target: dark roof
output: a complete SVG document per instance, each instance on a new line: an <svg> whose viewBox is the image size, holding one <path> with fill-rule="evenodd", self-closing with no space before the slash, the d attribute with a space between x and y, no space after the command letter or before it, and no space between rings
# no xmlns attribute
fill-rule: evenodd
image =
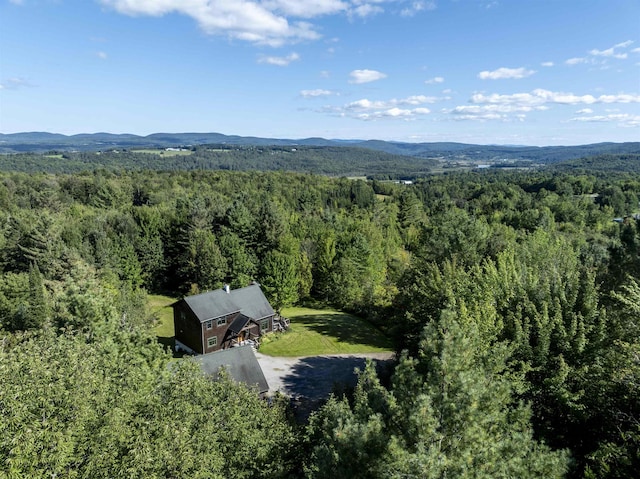
<svg viewBox="0 0 640 479"><path fill-rule="evenodd" d="M195 357L193 359L199 363L204 373L217 379L220 368L224 367L231 377L237 382L243 383L250 387L256 387L259 393L266 393L269 387L262 370L258 362L251 346L239 346Z"/></svg>
<svg viewBox="0 0 640 479"><path fill-rule="evenodd" d="M239 314L233 321L230 325L228 329L230 331L231 331L236 334L239 334L246 325L250 320L251 319L243 314Z"/></svg>
<svg viewBox="0 0 640 479"><path fill-rule="evenodd" d="M192 296L185 297L184 300L201 322L216 318L225 315L239 312L252 319L256 320L276 314L257 283L246 287L227 292L224 288Z"/></svg>

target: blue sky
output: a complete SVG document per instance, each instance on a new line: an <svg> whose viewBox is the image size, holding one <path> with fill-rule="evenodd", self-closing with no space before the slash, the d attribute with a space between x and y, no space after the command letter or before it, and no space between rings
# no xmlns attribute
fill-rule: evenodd
<svg viewBox="0 0 640 479"><path fill-rule="evenodd" d="M320 137L350 139L378 139L417 142L452 141L486 144L561 145L640 140L640 0L77 0L0 0L0 132L45 131L68 134L100 132L147 134L158 132L205 132L285 138Z"/></svg>

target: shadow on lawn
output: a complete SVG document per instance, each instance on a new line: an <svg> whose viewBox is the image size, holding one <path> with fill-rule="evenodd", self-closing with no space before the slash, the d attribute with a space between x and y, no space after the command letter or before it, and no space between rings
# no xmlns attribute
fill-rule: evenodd
<svg viewBox="0 0 640 479"><path fill-rule="evenodd" d="M333 337L342 343L367 345L380 348L391 348L393 344L379 330L365 321L354 316L343 314L314 314L297 316L291 320L303 325L308 329L323 335Z"/></svg>

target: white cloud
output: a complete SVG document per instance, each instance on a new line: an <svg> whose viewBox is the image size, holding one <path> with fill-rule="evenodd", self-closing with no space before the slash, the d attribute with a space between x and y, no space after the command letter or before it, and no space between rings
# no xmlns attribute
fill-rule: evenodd
<svg viewBox="0 0 640 479"><path fill-rule="evenodd" d="M579 57L571 58L565 61L565 64L572 66L583 63L607 65L607 60L613 58L622 60L628 58L628 53L619 51L620 49L624 49L635 43L631 40L626 40L628 41L621 42L609 48L603 49L593 49L588 52L589 57Z"/></svg>
<svg viewBox="0 0 640 479"><path fill-rule="evenodd" d="M347 104L344 108L350 110L379 110L392 109L399 106L415 106L435 103L439 99L436 97L430 97L422 95L415 95L400 99L392 99L385 101L372 101L368 99L362 99Z"/></svg>
<svg viewBox="0 0 640 479"><path fill-rule="evenodd" d="M571 121L580 122L616 122L619 126L628 127L640 127L640 115L633 115L624 113L622 114L596 115L594 116L584 116L571 118L570 122Z"/></svg>
<svg viewBox="0 0 640 479"><path fill-rule="evenodd" d="M438 98L421 95L415 95L404 98L385 100L376 100L362 99L348 103L342 106L334 107L325 107L322 111L330 114L362 120L395 119L413 120L422 116L430 114L431 110L424 105L438 101Z"/></svg>
<svg viewBox="0 0 640 479"><path fill-rule="evenodd" d="M576 95L572 93L557 92L541 89L537 89L527 93L518 93L505 95L476 93L471 98L471 105L458 106L445 112L452 114L453 118L459 120L498 120L509 121L514 119L522 121L525 117L525 113L548 110L550 104L579 105L624 103L640 103L640 95L623 94L594 96L590 95ZM594 112L588 107L575 112L579 115L589 115ZM583 116L578 118L588 118Z"/></svg>
<svg viewBox="0 0 640 479"><path fill-rule="evenodd" d="M599 50L595 49L590 51L589 53L594 56L610 57L618 59L625 59L628 57L627 53L616 53L614 47L604 50Z"/></svg>
<svg viewBox="0 0 640 479"><path fill-rule="evenodd" d="M107 53L103 51L98 51L97 53L96 51L96 56L101 59L104 60L106 60L108 57Z"/></svg>
<svg viewBox="0 0 640 479"><path fill-rule="evenodd" d="M286 15L304 18L312 18L317 16L340 13L347 10L349 6L348 2L337 0L268 0L261 3L270 10L280 12Z"/></svg>
<svg viewBox="0 0 640 479"><path fill-rule="evenodd" d="M357 16L363 18L384 12L383 8L376 5L371 4L367 3L365 4L359 5L349 10L349 17Z"/></svg>
<svg viewBox="0 0 640 479"><path fill-rule="evenodd" d="M422 11L429 10L435 10L437 7L435 1L413 1L410 5L404 8L400 11L400 15L406 17L413 17L418 13Z"/></svg>
<svg viewBox="0 0 640 479"><path fill-rule="evenodd" d="M471 120L478 121L497 120L501 120L506 121L508 118L508 116L495 113L486 113L484 114L469 114L457 115L453 117L456 120Z"/></svg>
<svg viewBox="0 0 640 479"><path fill-rule="evenodd" d="M284 43L318 39L320 36L311 24L301 21L290 23L285 16L269 9L266 5L254 1L242 0L101 0L102 3L123 14L134 16L140 15L161 16L172 13L178 13L186 15L196 20L202 30L209 34L225 34L232 38L240 39L254 43L275 46L280 46Z"/></svg>
<svg viewBox="0 0 640 479"><path fill-rule="evenodd" d="M574 95L573 93L555 92L542 89L536 89L529 93L520 93L505 95L495 94L487 95L480 93L474 94L471 99L471 103L482 104L504 104L533 106L542 105L550 103L575 105L579 104L612 103L640 103L640 95L625 94L609 95L601 95L597 97L590 95Z"/></svg>
<svg viewBox="0 0 640 479"><path fill-rule="evenodd" d="M330 96L335 94L335 93L329 90L319 89L316 89L312 90L304 90L300 91L300 96L301 96L305 98L314 98Z"/></svg>
<svg viewBox="0 0 640 479"><path fill-rule="evenodd" d="M426 84L437 84L445 82L443 77L438 76L433 78L432 78L425 81Z"/></svg>
<svg viewBox="0 0 640 479"><path fill-rule="evenodd" d="M566 60L565 63L566 64L571 66L587 62L587 59L582 57L575 57Z"/></svg>
<svg viewBox="0 0 640 479"><path fill-rule="evenodd" d="M497 79L519 79L527 77L532 75L536 72L533 70L528 70L523 67L514 69L510 68L501 67L496 70L492 71L483 71L478 74L478 78L485 80L486 79L496 80Z"/></svg>
<svg viewBox="0 0 640 479"><path fill-rule="evenodd" d="M11 3L17 5L23 5L24 3L24 1L22 0L9 0L10 2Z"/></svg>
<svg viewBox="0 0 640 479"><path fill-rule="evenodd" d="M321 37L317 27L307 20L323 16L344 14L351 18L358 17L364 18L385 11L381 5L391 3L408 5L403 11L407 13L435 8L435 2L424 0L230 0L98 0L104 5L122 14L133 16L161 16L169 14L181 14L193 18L205 33L215 35L223 35L257 44L277 47L287 44L308 40L316 40ZM22 0L9 0L20 4Z"/></svg>
<svg viewBox="0 0 640 479"><path fill-rule="evenodd" d="M483 105L468 105L456 107L450 112L454 114L472 114L501 113L517 113L530 112L536 110L546 110L548 107L541 105L532 106L528 105L508 104L487 104Z"/></svg>
<svg viewBox="0 0 640 479"><path fill-rule="evenodd" d="M0 90L14 90L25 87L31 87L35 86L30 83L30 82L23 78L17 77L12 77L0 82Z"/></svg>
<svg viewBox="0 0 640 479"><path fill-rule="evenodd" d="M291 62L296 61L300 59L300 56L294 52L285 57L267 56L263 56L258 59L258 63L267 64L278 66L288 66Z"/></svg>
<svg viewBox="0 0 640 479"><path fill-rule="evenodd" d="M541 63L541 66L546 67L552 67L554 66L554 62L548 61L549 62L545 62Z"/></svg>
<svg viewBox="0 0 640 479"><path fill-rule="evenodd" d="M381 72L374 70L364 69L362 70L354 70L349 74L350 78L349 83L356 84L360 84L367 83L375 81L386 78L388 76Z"/></svg>
<svg viewBox="0 0 640 479"><path fill-rule="evenodd" d="M640 47L636 48L635 48L630 51L633 53L640 53Z"/></svg>
<svg viewBox="0 0 640 479"><path fill-rule="evenodd" d="M627 40L627 41L619 43L615 45L614 44L614 48L625 48L633 44L635 42L631 40Z"/></svg>

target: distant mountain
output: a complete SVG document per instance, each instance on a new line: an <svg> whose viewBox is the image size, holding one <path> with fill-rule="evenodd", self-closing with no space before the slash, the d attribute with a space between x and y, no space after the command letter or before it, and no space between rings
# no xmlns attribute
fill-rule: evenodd
<svg viewBox="0 0 640 479"><path fill-rule="evenodd" d="M26 132L28 133L0 134L0 153L40 152L55 151L65 152L74 151L103 151L116 149L161 148L212 144L246 146L281 146L356 147L398 155L427 159L437 159L446 161L479 162L524 161L536 164L546 164L599 155L640 154L640 142L616 143L601 143L588 145L535 147L527 146L479 145L449 142L419 143L409 143L374 140L342 140L318 138L294 139L281 139L237 136L217 133L156 133L145 136L104 133L65 135L42 132Z"/></svg>

